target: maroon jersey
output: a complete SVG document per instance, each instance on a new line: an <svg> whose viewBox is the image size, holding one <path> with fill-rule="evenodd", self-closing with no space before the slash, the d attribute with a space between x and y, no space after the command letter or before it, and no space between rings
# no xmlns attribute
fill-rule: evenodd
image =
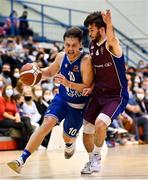
<svg viewBox="0 0 148 180"><path fill-rule="evenodd" d="M110 90L111 90L117 89L123 91L122 94L125 91L127 91L127 82L126 78L125 73L124 56L122 55L121 57L117 57L113 55L107 50L106 45L106 40L104 40L101 44L95 43L97 42L92 42L89 47L90 53L94 67L95 75L95 88L99 89L103 89L104 88Z"/></svg>

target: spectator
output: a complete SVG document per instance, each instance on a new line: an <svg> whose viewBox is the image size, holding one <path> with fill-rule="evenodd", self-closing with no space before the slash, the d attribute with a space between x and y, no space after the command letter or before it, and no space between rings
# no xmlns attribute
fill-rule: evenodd
<svg viewBox="0 0 148 180"><path fill-rule="evenodd" d="M7 84L12 84L12 78L11 80L12 76L11 73L11 68L9 64L7 63L5 64L3 64L2 68L1 77L2 75L4 79Z"/></svg>
<svg viewBox="0 0 148 180"><path fill-rule="evenodd" d="M50 56L49 54L48 62L50 63L54 62L55 58L59 51L59 49L55 46L53 46L50 51Z"/></svg>
<svg viewBox="0 0 148 180"><path fill-rule="evenodd" d="M16 104L13 97L13 89L11 85L5 85L2 92L2 96L0 98L0 106L1 104L0 113L0 127L3 128L13 128L17 130L21 133L21 137L18 138L20 138L19 145L19 149L23 149L26 144L28 140L26 134L26 130L24 124L21 120L20 116L17 110Z"/></svg>
<svg viewBox="0 0 148 180"><path fill-rule="evenodd" d="M52 90L52 92L53 96L54 96L59 93L59 87L58 86L54 86Z"/></svg>
<svg viewBox="0 0 148 180"><path fill-rule="evenodd" d="M13 76L17 79L18 79L20 75L19 68L15 68L14 71Z"/></svg>
<svg viewBox="0 0 148 180"><path fill-rule="evenodd" d="M19 94L23 94L23 89L24 91L25 86L20 79L18 79L16 85L16 87L14 89L14 95Z"/></svg>
<svg viewBox="0 0 148 180"><path fill-rule="evenodd" d="M15 100L17 106L18 112L21 118L21 120L24 124L27 130L26 133L26 134L28 141L30 137L33 132L34 131L30 121L30 118L26 116L25 115L25 114L22 107L24 102L24 96L20 94L18 94L14 96L14 100Z"/></svg>
<svg viewBox="0 0 148 180"><path fill-rule="evenodd" d="M34 102L35 102L37 109L41 116L40 121L38 123L41 125L42 124L44 115L49 104L44 100L43 99L43 91L41 86L39 85L37 85L33 87ZM47 148L48 147L49 139L50 141L51 131L44 139L42 143L43 146Z"/></svg>
<svg viewBox="0 0 148 180"><path fill-rule="evenodd" d="M31 119L31 123L33 127L34 125L34 128L38 128L39 127L39 123L41 116L38 111L35 103L33 100L33 97L32 90L28 88L27 90L24 90L24 97L25 101L22 107L23 107L23 112L24 110L25 115Z"/></svg>
<svg viewBox="0 0 148 180"><path fill-rule="evenodd" d="M143 103L144 93L143 89L139 88L136 91L137 95L135 96L131 93L133 92L129 92L129 101L126 107L126 108L125 112L134 120L136 128L135 131L136 129L136 140L139 140L141 142L142 139L143 143L148 143L148 119L147 112L145 112L146 110L146 108L143 108ZM143 136L141 137L139 137L139 127L142 127L143 131Z"/></svg>
<svg viewBox="0 0 148 180"><path fill-rule="evenodd" d="M15 44L13 39L8 39L6 45L5 53L3 53L2 58L3 65L4 64L8 63L10 66L12 71L13 70L14 70L15 67L17 67L16 54Z"/></svg>
<svg viewBox="0 0 148 180"><path fill-rule="evenodd" d="M4 26L4 30L6 31L6 35L18 35L19 20L17 18L17 13L14 9L9 16L5 21ZM12 34L12 25L14 28L14 34Z"/></svg>
<svg viewBox="0 0 148 180"><path fill-rule="evenodd" d="M2 90L5 84L5 83L4 79L2 75L0 75L0 96L2 96Z"/></svg>
<svg viewBox="0 0 148 180"><path fill-rule="evenodd" d="M26 12L25 10L22 15L19 19L20 19L20 23L19 28L20 35L24 37L25 36L33 36L33 32L29 27L28 18L27 20L28 14L27 10Z"/></svg>
<svg viewBox="0 0 148 180"><path fill-rule="evenodd" d="M51 91L52 90L46 89L45 89L43 93L43 99L45 102L49 104L49 102L50 104L54 96L53 95Z"/></svg>

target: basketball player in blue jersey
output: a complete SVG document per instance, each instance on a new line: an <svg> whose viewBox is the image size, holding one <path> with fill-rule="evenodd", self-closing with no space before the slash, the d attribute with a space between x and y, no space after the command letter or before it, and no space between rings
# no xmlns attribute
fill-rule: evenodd
<svg viewBox="0 0 148 180"><path fill-rule="evenodd" d="M105 12L95 12L87 16L84 22L84 24L87 28L89 32L89 35L92 41L91 42L89 48L95 73L93 89L85 89L84 94L86 95L92 91L92 97L87 106L84 116L83 142L87 152L89 156L89 161L84 167L81 172L83 174L91 174L94 172L99 172L100 170L101 157L100 152L104 142L106 136L106 132L107 128L111 123L113 119L123 112L125 108L128 101L127 81L125 75L124 56L119 41L114 32L112 23L110 9Z"/></svg>
<svg viewBox="0 0 148 180"><path fill-rule="evenodd" d="M55 80L60 84L59 90L59 94L56 95L51 103L48 108L45 114L43 123L39 129L34 132L29 141L22 154L18 159L8 163L9 167L19 174L26 160L38 147L42 142L44 138L52 129L56 124L60 124L61 121L64 120L63 127L63 136L65 144L65 158L68 159L74 154L75 148L75 144L76 138L81 127L83 123L83 118L84 110L85 106L88 101L88 98L82 94L84 88L91 87L93 80L93 68L90 56L81 51L82 45L82 39L83 35L82 30L76 27L72 27L66 31L63 37L64 39L64 52L58 53L55 60L49 67L42 69L42 74L43 78L47 78L55 76Z"/></svg>

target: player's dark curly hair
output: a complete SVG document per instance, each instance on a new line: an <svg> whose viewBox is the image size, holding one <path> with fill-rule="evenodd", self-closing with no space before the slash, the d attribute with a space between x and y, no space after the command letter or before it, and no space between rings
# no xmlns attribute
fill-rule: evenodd
<svg viewBox="0 0 148 180"><path fill-rule="evenodd" d="M104 22L100 11L95 11L97 12L94 12L88 15L84 21L84 26L87 27L90 25L95 24L96 26L96 27L100 28L101 27L105 27L106 30L106 24Z"/></svg>
<svg viewBox="0 0 148 180"><path fill-rule="evenodd" d="M78 38L80 42L82 41L83 33L83 32L80 28L76 27L72 27L70 28L64 33L63 37L64 41L66 37L71 37Z"/></svg>

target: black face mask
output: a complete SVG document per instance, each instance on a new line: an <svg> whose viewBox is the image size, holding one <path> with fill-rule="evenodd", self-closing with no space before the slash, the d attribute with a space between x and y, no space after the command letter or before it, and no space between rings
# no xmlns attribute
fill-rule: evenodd
<svg viewBox="0 0 148 180"><path fill-rule="evenodd" d="M21 101L20 106L23 106L24 102L22 102Z"/></svg>
<svg viewBox="0 0 148 180"><path fill-rule="evenodd" d="M27 15L23 15L23 18L26 19L27 17Z"/></svg>
<svg viewBox="0 0 148 180"><path fill-rule="evenodd" d="M4 76L10 76L11 74L11 72L7 71L3 71Z"/></svg>
<svg viewBox="0 0 148 180"><path fill-rule="evenodd" d="M26 96L23 98L27 101L29 101L33 98L30 96Z"/></svg>

